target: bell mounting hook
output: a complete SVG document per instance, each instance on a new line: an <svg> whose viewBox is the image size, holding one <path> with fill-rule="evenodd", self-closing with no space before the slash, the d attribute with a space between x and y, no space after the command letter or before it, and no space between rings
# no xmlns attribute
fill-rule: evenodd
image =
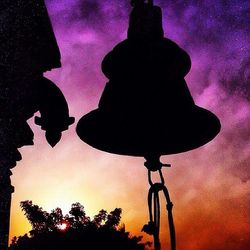
<svg viewBox="0 0 250 250"><path fill-rule="evenodd" d="M147 1L143 0L131 0L131 2L130 2L133 7L138 3L142 3L146 2L148 4L153 6L154 4L154 0L145 0Z"/></svg>

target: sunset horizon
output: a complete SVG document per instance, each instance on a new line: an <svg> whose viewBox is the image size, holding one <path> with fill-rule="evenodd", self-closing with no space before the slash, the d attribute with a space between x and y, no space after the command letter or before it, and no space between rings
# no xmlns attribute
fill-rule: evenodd
<svg viewBox="0 0 250 250"><path fill-rule="evenodd" d="M162 8L165 36L175 42L191 56L192 67L185 79L196 104L214 113L221 120L221 131L212 141L201 147L184 153L161 156L161 162L171 164L171 167L162 169L173 204L173 213L176 231L177 249L184 250L247 250L250 246L250 212L249 129L250 114L249 95L249 68L250 30L247 21L247 12L250 8L248 1L209 1L175 2L159 0L154 3ZM45 133L34 122L34 117L27 121L34 133L34 145L20 148L22 159L12 171L11 181L16 190L12 195L10 235L9 243L14 236L21 236L30 231L31 227L20 206L21 201L30 200L48 212L57 207L61 208L64 214L68 213L72 203L79 202L84 206L86 212L91 218L103 208L109 212L117 208L122 208L122 222L133 236L143 235L143 241L153 241L152 237L140 231L144 224L148 223L147 193L149 188L147 170L144 166L145 159L141 157L124 156L100 151L84 143L76 134L77 123L83 115L97 108L102 92L108 80L101 71L101 63L105 55L113 49L118 43L127 38L129 14L131 10L130 1L102 0L45 0L61 54L62 67L45 73L46 77L54 82L62 91L69 105L69 114L77 120L68 130L63 132L61 141L53 148L46 142ZM164 203L162 203L161 235L162 249L169 249L169 236L168 225Z"/></svg>

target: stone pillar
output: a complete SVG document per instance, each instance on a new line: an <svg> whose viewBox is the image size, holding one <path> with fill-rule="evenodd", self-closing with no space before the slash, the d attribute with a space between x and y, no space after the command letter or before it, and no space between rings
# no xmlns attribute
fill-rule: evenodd
<svg viewBox="0 0 250 250"><path fill-rule="evenodd" d="M10 176L12 174L9 168L1 167L0 170L0 250L7 250L8 248L9 235L10 219L11 200L11 196L14 191L14 187L11 184Z"/></svg>

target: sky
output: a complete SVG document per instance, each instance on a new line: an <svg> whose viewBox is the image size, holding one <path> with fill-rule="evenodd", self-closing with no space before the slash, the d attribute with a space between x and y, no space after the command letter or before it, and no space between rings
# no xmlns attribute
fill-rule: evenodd
<svg viewBox="0 0 250 250"><path fill-rule="evenodd" d="M250 248L250 178L249 161L250 135L249 131L250 97L250 4L249 0L212 0L168 1L154 1L163 9L165 36L173 40L190 54L192 61L192 69L186 78L188 85L196 104L213 112L219 117L222 127L220 134L212 141L199 149L184 153L161 157L163 162L172 164L171 168L163 170L174 206L173 211L177 236L177 250L246 250ZM65 213L69 211L71 203L81 202L90 216L95 215L102 208L109 211L120 206L123 210L122 221L132 234L143 235L145 240L153 240L141 232L142 226L148 222L147 205L146 199L148 190L147 175L143 158L115 155L99 151L87 145L78 138L75 132L76 123L64 133L61 141L55 148L51 148L46 142L43 132L35 124L31 118L29 122L35 134L35 145L21 148L23 159L13 171L12 183L15 187L12 201L11 220L11 236L22 235L30 230L29 224L22 212L19 203L24 200L30 200L49 211L56 207L61 207ZM128 23L128 16L131 8L128 0L46 0L47 6L62 55L62 68L46 73L47 77L55 82L63 92L68 102L71 116L75 117L77 122L83 115L96 108L107 79L102 73L100 68L103 57L119 42L126 38ZM169 243L167 221L163 215L161 229L161 238L164 250Z"/></svg>

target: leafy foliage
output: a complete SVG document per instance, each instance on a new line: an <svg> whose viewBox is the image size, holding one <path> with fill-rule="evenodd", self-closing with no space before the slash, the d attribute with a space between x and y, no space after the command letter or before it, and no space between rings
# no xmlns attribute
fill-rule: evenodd
<svg viewBox="0 0 250 250"><path fill-rule="evenodd" d="M29 232L29 236L26 234L20 237L14 237L9 250L53 250L58 249L63 250L84 249L99 250L103 249L116 250L145 250L146 244L140 243L143 237L139 236L130 237L129 232L126 232L124 225L120 226L121 215L122 211L119 207L109 213L105 210L100 210L98 214L91 220L86 214L84 210L84 206L79 203L72 204L69 214L63 215L61 209L57 208L48 213L38 206L33 204L32 201L21 201L21 207L30 223L33 229Z"/></svg>

